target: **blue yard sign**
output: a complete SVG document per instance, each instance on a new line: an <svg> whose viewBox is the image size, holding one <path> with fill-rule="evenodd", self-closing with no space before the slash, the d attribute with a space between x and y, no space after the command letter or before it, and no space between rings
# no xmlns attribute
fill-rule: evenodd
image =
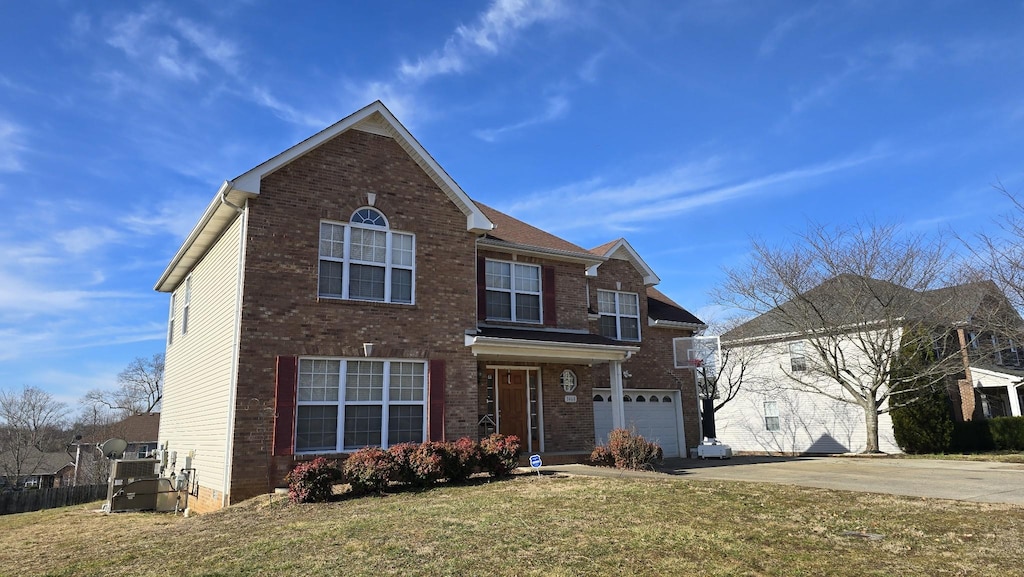
<svg viewBox="0 0 1024 577"><path fill-rule="evenodd" d="M537 471L538 476L540 473L539 469L542 465L542 461L540 455L535 454L530 456L530 466Z"/></svg>

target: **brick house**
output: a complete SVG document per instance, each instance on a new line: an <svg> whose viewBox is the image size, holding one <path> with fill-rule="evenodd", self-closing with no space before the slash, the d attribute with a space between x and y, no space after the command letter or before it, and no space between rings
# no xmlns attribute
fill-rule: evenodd
<svg viewBox="0 0 1024 577"><path fill-rule="evenodd" d="M338 456L361 446L482 436L495 431L521 436L525 451L541 453L548 459L574 459L588 453L612 426L633 424L663 444L668 455L681 455L700 438L694 386L691 374L673 369L672 339L693 335L704 323L655 289L659 278L623 238L590 251L471 200L384 106L377 101L223 185L156 284L156 290L170 294L164 390L159 445L191 458L200 487L196 510L218 508L271 490L299 460L322 454Z"/></svg>

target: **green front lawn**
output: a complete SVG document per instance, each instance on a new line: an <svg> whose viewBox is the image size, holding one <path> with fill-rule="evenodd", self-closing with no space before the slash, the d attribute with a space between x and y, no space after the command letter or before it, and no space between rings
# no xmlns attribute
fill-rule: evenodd
<svg viewBox="0 0 1024 577"><path fill-rule="evenodd" d="M507 481L298 506L279 498L261 497L217 513L187 518L168 514L134 513L105 516L80 507L0 517L0 574L11 575L569 575L1024 575L1024 510L1020 507L897 497L749 483L522 475ZM883 535L880 541L842 534L849 532Z"/></svg>

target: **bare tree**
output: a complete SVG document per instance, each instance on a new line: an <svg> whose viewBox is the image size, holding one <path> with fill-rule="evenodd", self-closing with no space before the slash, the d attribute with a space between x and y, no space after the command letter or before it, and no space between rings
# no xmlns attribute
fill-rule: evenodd
<svg viewBox="0 0 1024 577"><path fill-rule="evenodd" d="M68 411L64 403L57 401L48 393L38 388L26 386L20 392L0 390L0 466L8 482L15 485L23 483L24 477L38 473L46 458L46 453L63 449L63 428Z"/></svg>
<svg viewBox="0 0 1024 577"><path fill-rule="evenodd" d="M88 392L84 398L85 404L107 408L123 417L152 412L158 407L162 398L164 365L164 354L158 353L149 358L137 357L118 375L118 387L112 390L95 389Z"/></svg>
<svg viewBox="0 0 1024 577"><path fill-rule="evenodd" d="M778 248L754 241L751 260L745 266L726 270L726 282L713 294L720 303L759 316L729 332L724 340L729 348L769 343L779 347L792 342L804 347L779 365L791 387L857 406L863 410L867 434L865 452L878 452L878 415L903 404L916 402L921 389L937 386L963 370L962 347L945 345L950 343L958 295L955 289L934 290L945 272L946 250L942 244L902 234L892 225L859 225L847 228L812 226L791 244ZM935 348L940 354L930 364L917 367L913 374L901 369L899 351L908 347L914 350Z"/></svg>

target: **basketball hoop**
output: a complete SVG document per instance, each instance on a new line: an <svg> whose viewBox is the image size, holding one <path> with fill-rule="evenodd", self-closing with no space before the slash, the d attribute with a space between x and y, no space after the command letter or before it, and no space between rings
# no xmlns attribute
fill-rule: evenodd
<svg viewBox="0 0 1024 577"><path fill-rule="evenodd" d="M695 368L699 368L702 367L703 363L703 359L697 358L693 359L688 360L688 364L689 364Z"/></svg>

